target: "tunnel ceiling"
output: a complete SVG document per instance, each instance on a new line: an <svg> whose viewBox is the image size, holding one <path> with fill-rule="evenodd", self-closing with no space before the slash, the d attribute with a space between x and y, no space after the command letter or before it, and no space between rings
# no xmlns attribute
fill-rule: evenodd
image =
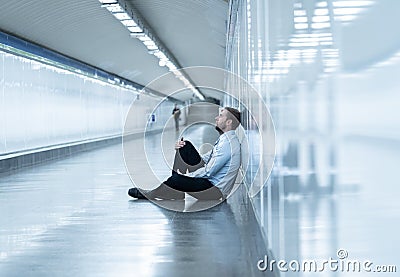
<svg viewBox="0 0 400 277"><path fill-rule="evenodd" d="M71 0L67 1L53 0L24 0L12 1L0 0L0 30L15 35L91 65L140 84L145 85L160 76L169 72L167 67L160 67L157 58L149 54L147 49L138 39L130 37L129 31L104 8L98 0ZM182 67L195 66L210 66L224 68L225 54L226 23L228 11L228 2L223 0L126 0L138 10L159 38L175 57ZM180 94L182 101L190 98L193 93ZM181 81L171 77L170 82L171 86ZM209 91L204 93L208 96L217 97L221 94L212 95ZM165 90L170 84L165 84Z"/></svg>

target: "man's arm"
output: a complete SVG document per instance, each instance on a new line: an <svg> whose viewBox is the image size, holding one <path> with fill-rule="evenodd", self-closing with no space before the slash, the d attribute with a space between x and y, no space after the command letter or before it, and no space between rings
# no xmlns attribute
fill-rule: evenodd
<svg viewBox="0 0 400 277"><path fill-rule="evenodd" d="M195 171L188 174L185 176L194 177L200 177L207 178L213 175L219 171L226 163L230 161L231 155L230 143L225 143L221 145L217 145L214 149L212 156L210 160L204 167L200 168Z"/></svg>
<svg viewBox="0 0 400 277"><path fill-rule="evenodd" d="M210 151L209 151L206 153L202 155L200 155L204 163L207 163L209 161L212 151L211 149Z"/></svg>

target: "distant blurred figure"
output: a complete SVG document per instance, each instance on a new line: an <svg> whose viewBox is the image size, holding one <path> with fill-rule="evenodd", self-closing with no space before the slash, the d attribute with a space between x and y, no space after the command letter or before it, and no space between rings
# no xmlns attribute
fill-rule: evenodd
<svg viewBox="0 0 400 277"><path fill-rule="evenodd" d="M175 104L174 108L172 112L172 113L174 117L176 131L179 131L179 121L181 112L177 105L178 104Z"/></svg>

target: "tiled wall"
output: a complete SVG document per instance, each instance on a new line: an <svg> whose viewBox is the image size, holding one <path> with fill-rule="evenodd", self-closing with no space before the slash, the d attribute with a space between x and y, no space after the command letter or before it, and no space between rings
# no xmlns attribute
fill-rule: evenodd
<svg viewBox="0 0 400 277"><path fill-rule="evenodd" d="M400 9L400 4L393 1L337 1L285 1L238 0L230 2L226 68L246 80L260 93L260 97L252 97L247 90L228 80L228 89L237 90L242 110L257 116L263 103L267 105L274 121L276 134L275 146L276 152L274 168L268 182L258 184L265 188L252 199L259 221L271 248L279 258L306 256L314 251L332 253L341 245L336 245L345 229L339 229L335 220L337 211L342 209L334 199L339 192L363 193L375 190L389 198L397 188L395 171L390 170L398 153L400 138L400 114L398 109L400 80L400 40L394 26L398 26L400 19L395 15ZM268 173L269 167L260 167L256 164L249 176L256 174L258 169ZM261 134L267 131L264 126L257 126L255 134ZM256 150L246 154L259 161ZM331 226L319 230L309 226ZM320 242L314 249L310 241ZM340 8L344 4L358 7ZM244 130L250 130L249 125L245 123ZM224 103L235 102L227 98ZM252 144L256 149L260 142ZM347 245L353 244L346 240Z"/></svg>
<svg viewBox="0 0 400 277"><path fill-rule="evenodd" d="M129 132L143 132L143 125L161 99L145 95L138 96L139 90L111 83L102 76L97 77L89 72L77 72L78 69L48 58L34 55L25 51L29 48L23 43L25 52L5 44L0 49L0 159L22 154L32 150L39 151L45 148L89 141L122 134L128 109L135 102L133 107L136 121L130 121ZM163 128L166 121L170 116L174 104L166 100L157 110L157 121L149 124L149 130ZM38 46L32 45L32 49L38 51ZM40 59L47 59L43 63Z"/></svg>

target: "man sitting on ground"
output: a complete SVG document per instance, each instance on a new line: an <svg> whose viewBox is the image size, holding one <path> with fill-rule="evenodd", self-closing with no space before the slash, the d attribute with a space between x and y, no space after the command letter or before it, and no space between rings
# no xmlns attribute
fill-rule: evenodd
<svg viewBox="0 0 400 277"><path fill-rule="evenodd" d="M190 142L181 140L176 143L175 147L176 151L172 175L158 187L153 190L147 191L134 188L129 189L128 195L135 198L144 199L184 199L185 192L199 199L220 200L224 200L228 196L232 189L237 176L240 165L240 143L235 131L240 124L240 112L236 109L230 107L222 108L216 119L216 128L220 135L212 150L201 156Z"/></svg>

